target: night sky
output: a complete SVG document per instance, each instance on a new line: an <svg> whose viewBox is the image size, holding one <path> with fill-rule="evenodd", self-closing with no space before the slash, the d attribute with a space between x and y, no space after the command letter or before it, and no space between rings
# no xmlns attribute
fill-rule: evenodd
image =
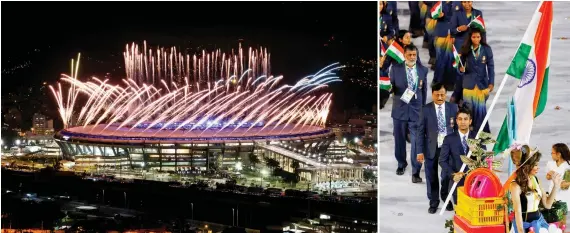
<svg viewBox="0 0 570 233"><path fill-rule="evenodd" d="M124 77L124 69L117 68L123 63L122 53L127 43L147 41L148 45L194 49L208 49L221 48L224 52L237 47L240 40L244 47L255 46L266 46L271 54L272 70L274 74L283 74L286 82L290 83L316 71L333 62L344 62L358 58L371 60L377 57L377 7L375 2L164 2L2 2L2 95L31 86L39 86L45 81L49 84L55 84L61 73L69 73L71 59L76 57L78 52L82 53L80 77L101 76L108 72L118 81ZM370 109L377 98L372 89L367 95L372 99L359 107ZM338 94L340 99L352 96L346 90ZM335 85L349 85L343 82ZM345 108L354 103L346 103ZM354 102L361 102L358 97Z"/></svg>

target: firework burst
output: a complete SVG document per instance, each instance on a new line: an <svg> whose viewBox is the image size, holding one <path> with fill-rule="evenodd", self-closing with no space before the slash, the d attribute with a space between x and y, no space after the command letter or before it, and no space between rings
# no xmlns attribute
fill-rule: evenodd
<svg viewBox="0 0 570 233"><path fill-rule="evenodd" d="M293 85L278 85L284 77L270 75L270 55L265 48L254 49L250 48L244 53L241 44L237 51L226 54L219 50L209 53L203 52L198 55L184 55L174 47L169 49L159 48L154 50L147 49L146 42L141 46L128 44L124 53L126 76L121 85L110 85L108 81L94 77L89 81L78 80L79 57L71 63L71 75L62 75L61 82L68 85L65 99L61 83L58 83L58 90L50 86L59 108L59 113L66 128L71 127L72 115L77 117L76 126L105 125L104 127L91 127L90 131L112 130L116 133L156 134L160 132L170 134L216 132L227 130L238 131L244 134L253 128L270 132L287 133L300 130L308 126L324 126L331 104L332 94L321 91L330 83L341 81L334 72L341 68L337 63L329 65L316 73L303 78ZM86 101L80 106L76 106L78 96L86 97Z"/></svg>

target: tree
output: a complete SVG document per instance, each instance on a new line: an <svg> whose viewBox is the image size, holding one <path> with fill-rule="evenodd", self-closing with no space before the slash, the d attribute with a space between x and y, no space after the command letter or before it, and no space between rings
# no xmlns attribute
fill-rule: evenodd
<svg viewBox="0 0 570 233"><path fill-rule="evenodd" d="M276 160L272 158L268 158L266 157L265 159L266 165L274 170L277 168L279 168L279 162Z"/></svg>
<svg viewBox="0 0 570 233"><path fill-rule="evenodd" d="M376 178L373 172L373 171L366 169L363 172L363 178L366 180L371 180Z"/></svg>
<svg viewBox="0 0 570 233"><path fill-rule="evenodd" d="M299 170L298 170L300 166L299 162L295 160L291 163L291 167L294 169L294 173L298 175L299 174Z"/></svg>
<svg viewBox="0 0 570 233"><path fill-rule="evenodd" d="M373 138L363 138L362 141L363 146L367 147L371 147L378 141L371 139Z"/></svg>
<svg viewBox="0 0 570 233"><path fill-rule="evenodd" d="M218 153L214 153L213 155L214 159L213 163L211 165L211 170L217 171L219 168L220 170L223 163L223 157L222 155Z"/></svg>
<svg viewBox="0 0 570 233"><path fill-rule="evenodd" d="M253 153L250 153L248 156L249 161L252 165L254 167L260 162L259 158Z"/></svg>
<svg viewBox="0 0 570 233"><path fill-rule="evenodd" d="M284 170L280 168L276 168L274 171L274 176L279 177L281 178L284 183L288 183L297 184L301 178L296 174L285 171Z"/></svg>
<svg viewBox="0 0 570 233"><path fill-rule="evenodd" d="M53 169L54 167L55 171L59 171L60 170L62 166L61 161L56 159L54 162Z"/></svg>

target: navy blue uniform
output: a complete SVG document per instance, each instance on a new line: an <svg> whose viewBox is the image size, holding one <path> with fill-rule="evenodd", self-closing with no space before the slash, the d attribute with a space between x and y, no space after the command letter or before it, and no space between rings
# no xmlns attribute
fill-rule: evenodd
<svg viewBox="0 0 570 233"><path fill-rule="evenodd" d="M449 171L450 175L451 174L459 172L463 164L460 158L461 155L466 155L470 152L468 147L464 150L461 137L458 130L446 136L442 145L440 154L440 158L439 163L444 171ZM467 139L474 139L476 136L476 132L472 131L469 131ZM458 183L458 187L463 186L465 177L463 177ZM453 197L454 203L457 203L457 192L453 192ZM467 168L461 171L462 172L466 172ZM452 181L452 175L450 178L450 184ZM452 187L449 185L448 190Z"/></svg>
<svg viewBox="0 0 570 233"><path fill-rule="evenodd" d="M473 130L478 132L487 113L486 110L486 102L489 96L489 85L494 85L494 78L495 74L494 69L494 62L493 53L491 47L487 45L480 45L476 52L472 50L466 55L461 57L462 61L465 66L465 73L458 73L455 90L453 94L454 98L458 101L463 100L464 105L470 109L472 113L472 120ZM490 133L490 129L488 121L484 127L483 131ZM473 54L479 53L477 57Z"/></svg>
<svg viewBox="0 0 570 233"><path fill-rule="evenodd" d="M478 16L484 17L481 11L474 9L472 9L471 15L468 17L462 7L456 7L453 16L451 20L451 26L450 30L455 39L454 45L457 50L460 51L462 47L470 32L470 27L467 31L460 32L456 29L460 26L464 25L468 25L472 20ZM481 36L484 37L484 35ZM486 33L481 33L484 34Z"/></svg>
<svg viewBox="0 0 570 233"><path fill-rule="evenodd" d="M421 163L417 162L417 131L418 123L422 106L426 104L427 84L427 77L428 69L416 61L416 79L414 87L409 87L415 91L416 95L407 104L400 99L408 87L407 74L407 68L405 63L393 65L390 71L390 80L394 94L393 99L393 103L391 115L394 123L395 151L395 156L398 163L398 168L404 168L408 165L406 157L406 128L409 129L411 141L411 151L412 175L419 175L421 167Z"/></svg>
<svg viewBox="0 0 570 233"><path fill-rule="evenodd" d="M449 191L448 188L451 177L451 173L443 168L441 172L441 191L439 186L438 171L439 164L438 163L440 156L441 149L438 145L438 137L439 133L438 116L434 102L430 102L422 108L422 117L418 132L419 137L418 142L419 153L423 153L425 160L425 171L427 182L427 194L429 201L431 207L437 208L439 205L439 194L441 194L442 201L446 199ZM443 120L445 125L446 135L453 133L455 124L456 115L458 108L456 104L448 102L445 102L442 112L444 112Z"/></svg>

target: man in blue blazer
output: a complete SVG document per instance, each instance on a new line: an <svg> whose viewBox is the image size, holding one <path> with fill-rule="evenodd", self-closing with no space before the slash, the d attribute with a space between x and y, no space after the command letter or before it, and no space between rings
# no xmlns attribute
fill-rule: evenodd
<svg viewBox="0 0 570 233"><path fill-rule="evenodd" d="M460 108L456 116L456 122L458 130L445 137L441 149L439 163L444 171L449 171L451 174L451 180L455 181L455 180L459 181L458 186L463 186L464 178L463 176L466 170L460 171L463 164L460 158L461 155L467 155L469 152L469 147L466 139L475 139L477 132L473 131L470 131L470 127L472 120L472 118L470 110L466 108ZM457 202L457 192L453 192L453 199L456 204ZM446 209L450 210L449 205ZM447 188L450 189L451 185Z"/></svg>
<svg viewBox="0 0 570 233"><path fill-rule="evenodd" d="M410 130L411 145L412 183L421 183L422 181L419 175L421 168L421 164L417 160L417 124L420 118L421 107L426 104L427 80L428 69L417 61L417 49L412 43L404 48L404 52L405 62L393 65L389 75L392 86L393 98L393 103L391 115L394 125L395 149L395 157L398 162L397 175L403 175L407 166L406 145L406 129Z"/></svg>
<svg viewBox="0 0 570 233"><path fill-rule="evenodd" d="M438 162L444 138L454 132L454 123L458 109L457 105L446 101L446 96L447 92L443 83L432 83L432 99L434 100L423 107L421 120L419 121L418 140L419 149L417 158L420 163L425 162L425 170L427 189L427 194L429 201L429 206L428 213L433 214L436 212L440 202L440 193L443 200L447 197L449 184L451 179L451 175L448 170L442 170L441 175L441 193L439 188L438 169L439 165ZM451 203L447 206L452 208Z"/></svg>

